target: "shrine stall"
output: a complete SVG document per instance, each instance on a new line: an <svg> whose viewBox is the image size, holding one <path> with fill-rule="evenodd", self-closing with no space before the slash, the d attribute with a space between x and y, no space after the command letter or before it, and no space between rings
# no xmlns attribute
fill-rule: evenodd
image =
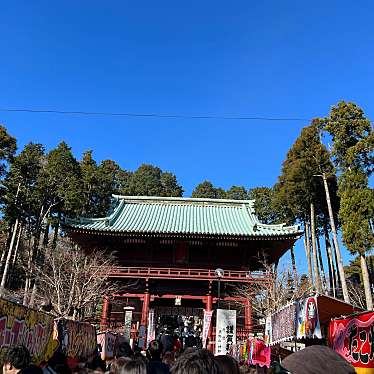
<svg viewBox="0 0 374 374"><path fill-rule="evenodd" d="M289 341L302 342L307 346L317 344L321 344L325 345L327 341L329 324L332 319L351 314L362 310L340 300L324 295L312 295L297 300L286 305L276 312L266 318L265 327L265 343L269 345L274 345Z"/></svg>

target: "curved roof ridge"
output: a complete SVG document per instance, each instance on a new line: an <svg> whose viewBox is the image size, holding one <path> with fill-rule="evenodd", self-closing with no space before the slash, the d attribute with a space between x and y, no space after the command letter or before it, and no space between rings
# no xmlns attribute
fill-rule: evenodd
<svg viewBox="0 0 374 374"><path fill-rule="evenodd" d="M226 203L238 205L245 204L253 206L255 200L246 200L226 199L204 198L180 197L171 197L149 196L135 196L117 195L113 194L112 197L116 199L127 201L144 201L151 202L149 201L160 202L198 202L202 203L207 202L205 203L222 204L228 204Z"/></svg>

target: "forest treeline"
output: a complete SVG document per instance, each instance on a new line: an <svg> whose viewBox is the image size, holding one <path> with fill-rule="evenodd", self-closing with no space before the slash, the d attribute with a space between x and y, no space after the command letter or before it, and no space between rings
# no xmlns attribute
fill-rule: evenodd
<svg viewBox="0 0 374 374"><path fill-rule="evenodd" d="M192 197L239 199L255 199L255 211L264 223L300 224L304 232L305 253L308 266L307 282L319 292L326 293L352 301L352 296L343 265L338 237L339 230L344 244L360 263L361 275L355 277L355 294L362 289L368 309L372 309L373 280L366 256L373 247L374 194L369 185L369 178L373 170L373 158L374 140L372 126L362 110L355 103L339 102L326 117L313 120L309 126L304 127L285 157L277 183L271 187L260 186L249 189L243 186L233 186L227 190L215 186L209 181L203 181L192 191ZM30 143L17 152L16 139L10 135L4 126L0 126L0 203L2 214L1 228L0 291L7 289L22 290L24 303L31 302L38 280L32 273L32 267L43 262L43 247L56 247L64 217L94 217L105 216L112 205L112 194L154 196L182 196L184 191L174 174L153 165L143 164L135 171L124 170L114 160L95 161L92 150L84 153L80 159L75 158L70 147L64 142L47 152L42 144ZM291 249L293 280L298 278L293 249ZM327 138L331 144L331 149L326 148L322 140ZM324 249L327 260L325 265L322 254Z"/></svg>

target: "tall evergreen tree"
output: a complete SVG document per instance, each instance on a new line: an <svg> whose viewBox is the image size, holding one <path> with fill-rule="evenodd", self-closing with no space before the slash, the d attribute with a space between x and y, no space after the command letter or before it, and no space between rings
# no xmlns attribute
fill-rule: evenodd
<svg viewBox="0 0 374 374"><path fill-rule="evenodd" d="M266 224L273 224L278 222L283 217L279 217L279 213L275 210L274 201L274 192L272 188L266 187L257 187L249 190L248 193L248 198L255 200L254 205L255 210L256 214L260 221Z"/></svg>
<svg viewBox="0 0 374 374"><path fill-rule="evenodd" d="M128 186L124 188L124 193L127 195L154 196L182 196L183 192L182 188L178 183L175 176L172 173L164 172L159 168L148 164L143 164L129 177Z"/></svg>
<svg viewBox="0 0 374 374"><path fill-rule="evenodd" d="M329 133L333 140L332 154L335 164L340 172L339 179L339 193L341 200L341 208L339 214L342 227L343 241L351 252L360 256L367 308L372 310L373 306L371 287L365 255L368 250L372 249L374 242L372 225L374 208L374 197L373 190L368 187L368 178L373 171L374 157L374 135L370 122L366 117L362 109L355 104L342 101L332 108L328 116L319 120L319 126Z"/></svg>
<svg viewBox="0 0 374 374"><path fill-rule="evenodd" d="M1 125L0 126L0 179L4 174L6 170L7 164L12 158L16 150L16 139L10 135L8 133L5 127Z"/></svg>
<svg viewBox="0 0 374 374"><path fill-rule="evenodd" d="M230 189L226 191L226 197L227 199L242 200L247 200L248 198L248 194L244 186L237 186L233 185Z"/></svg>
<svg viewBox="0 0 374 374"><path fill-rule="evenodd" d="M218 199L222 199L226 198L226 193L222 188L218 188L214 187L212 183L209 181L204 181L196 186L192 193L192 197L195 198L207 198Z"/></svg>
<svg viewBox="0 0 374 374"><path fill-rule="evenodd" d="M303 128L301 133L289 151L282 167L282 173L274 189L276 194L276 205L287 207L287 211L282 213L291 221L293 216L298 221L304 224L306 236L306 250L309 262L309 253L312 253L313 257L314 270L317 289L321 290L321 284L319 276L318 259L318 248L315 228L317 228L318 222L317 218L324 214L320 203L324 195L324 191L322 181L315 176L325 172L333 175L334 169L330 160L329 153L320 141L318 129L314 124ZM311 279L311 272L308 277Z"/></svg>

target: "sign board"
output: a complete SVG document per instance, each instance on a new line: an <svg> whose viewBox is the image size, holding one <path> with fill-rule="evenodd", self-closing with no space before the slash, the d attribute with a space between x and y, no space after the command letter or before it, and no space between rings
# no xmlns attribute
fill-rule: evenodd
<svg viewBox="0 0 374 374"><path fill-rule="evenodd" d="M344 319L337 319L330 322L329 329L329 346L354 366L357 373L374 373L374 312L370 312Z"/></svg>
<svg viewBox="0 0 374 374"><path fill-rule="evenodd" d="M130 342L131 334L132 315L132 310L126 310L125 312L124 331L124 338L126 342Z"/></svg>
<svg viewBox="0 0 374 374"><path fill-rule="evenodd" d="M0 360L4 357L6 350L10 347L16 345L23 345L27 347L32 357L32 361L36 364L51 357L57 347L58 343L54 340L52 335L54 323L52 317L46 314L0 298Z"/></svg>
<svg viewBox="0 0 374 374"><path fill-rule="evenodd" d="M229 353L230 348L232 344L236 344L236 310L217 309L216 334L215 355L224 355Z"/></svg>

